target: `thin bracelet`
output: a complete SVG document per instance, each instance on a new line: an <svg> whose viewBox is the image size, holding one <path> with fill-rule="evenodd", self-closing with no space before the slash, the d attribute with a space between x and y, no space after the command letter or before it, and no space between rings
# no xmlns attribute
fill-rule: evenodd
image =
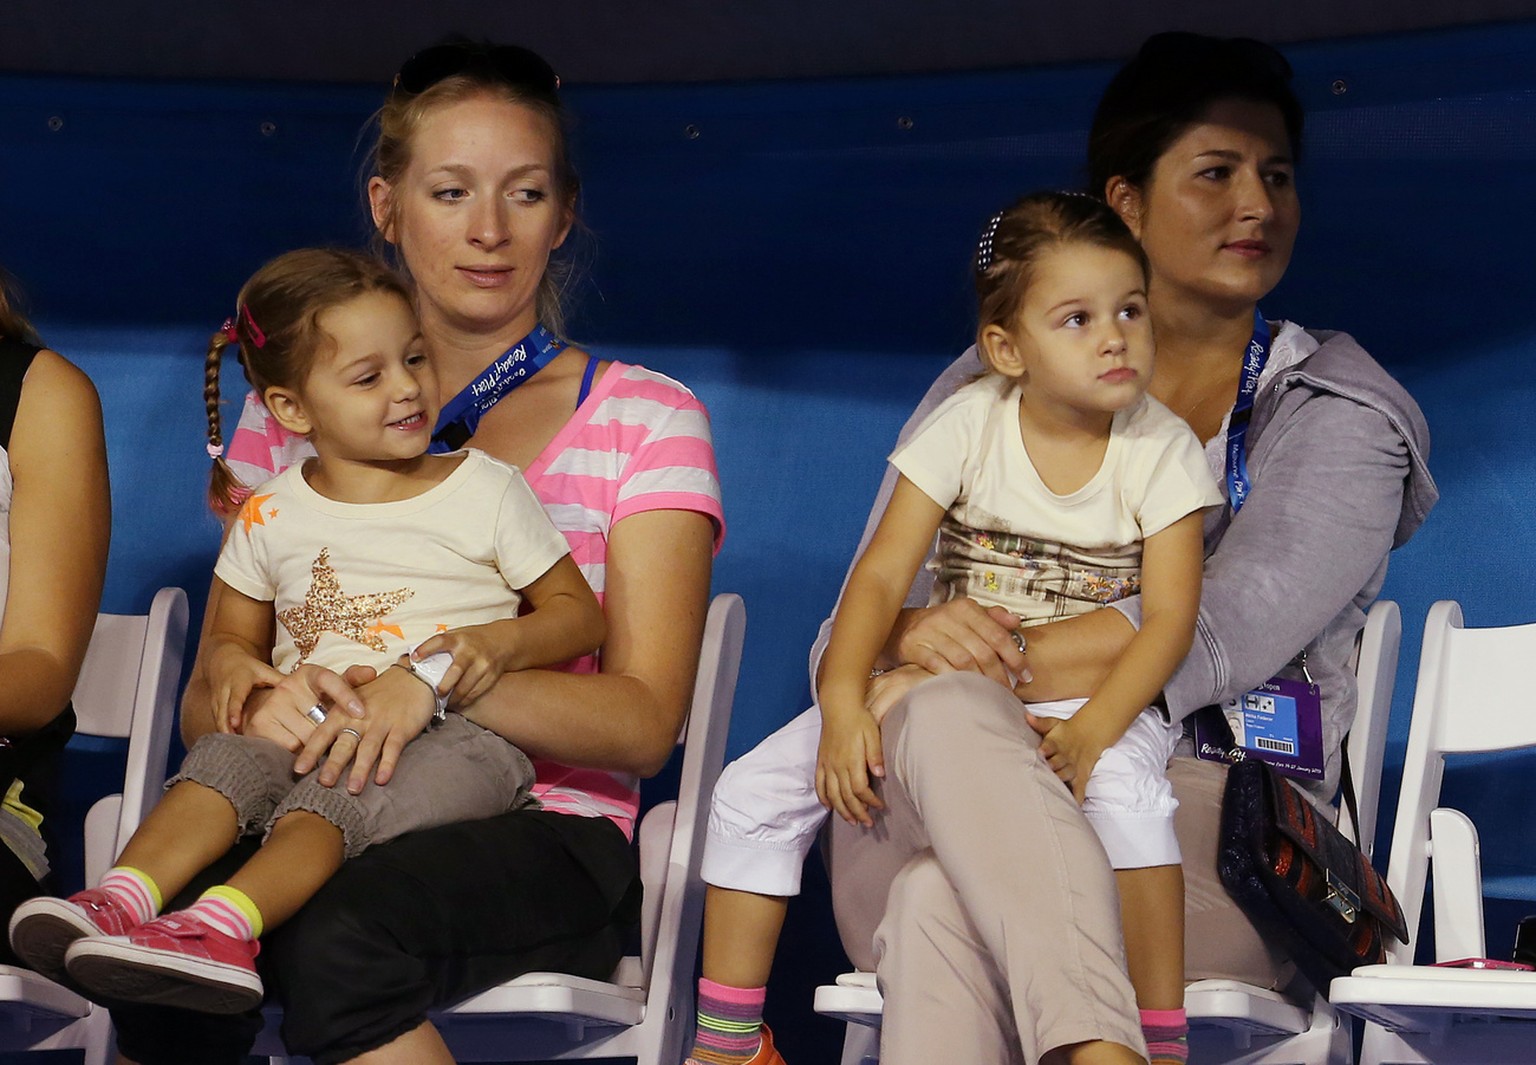
<svg viewBox="0 0 1536 1065"><path fill-rule="evenodd" d="M398 668L405 672L414 679L428 687L431 692L435 701L437 693L435 687L425 678L420 676L403 663L397 661L390 664L389 668Z"/></svg>
<svg viewBox="0 0 1536 1065"><path fill-rule="evenodd" d="M417 673L408 666L398 661L391 663L390 668L398 668L428 688L432 698L434 707L436 706L439 697L436 689L428 680Z"/></svg>

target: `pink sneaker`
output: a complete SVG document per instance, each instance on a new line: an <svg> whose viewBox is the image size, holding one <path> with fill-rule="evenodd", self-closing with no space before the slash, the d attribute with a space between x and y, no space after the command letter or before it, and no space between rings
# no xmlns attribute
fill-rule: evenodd
<svg viewBox="0 0 1536 1065"><path fill-rule="evenodd" d="M81 938L66 951L67 974L89 994L110 1000L171 1005L206 1013L239 1013L259 1007L265 992L254 964L260 945L224 934L183 911L158 917L123 936Z"/></svg>
<svg viewBox="0 0 1536 1065"><path fill-rule="evenodd" d="M9 926L9 937L12 948L20 959L32 969L56 981L65 981L65 955L71 944L84 937L125 935L138 925L135 914L117 898L99 889L88 889L64 899L53 897L37 897L22 903L13 914Z"/></svg>

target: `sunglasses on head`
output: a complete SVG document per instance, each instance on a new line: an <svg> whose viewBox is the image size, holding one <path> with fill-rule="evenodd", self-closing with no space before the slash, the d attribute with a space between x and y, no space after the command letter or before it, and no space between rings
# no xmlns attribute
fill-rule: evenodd
<svg viewBox="0 0 1536 1065"><path fill-rule="evenodd" d="M551 66L535 52L518 46L465 43L449 43L430 47L415 54L402 65L394 80L394 88L415 95L448 78L460 74L472 73L491 77L513 86L524 88L554 97L561 81Z"/></svg>

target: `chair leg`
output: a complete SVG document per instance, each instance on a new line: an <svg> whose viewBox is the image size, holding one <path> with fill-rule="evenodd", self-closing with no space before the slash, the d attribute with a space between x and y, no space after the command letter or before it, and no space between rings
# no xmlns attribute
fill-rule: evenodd
<svg viewBox="0 0 1536 1065"><path fill-rule="evenodd" d="M116 1058L115 1031L110 1021L110 1014L99 1006L94 1008L86 1023L88 1032L84 1047L83 1065L112 1065Z"/></svg>
<svg viewBox="0 0 1536 1065"><path fill-rule="evenodd" d="M878 1065L880 1029L862 1025L850 1023L846 1025L844 1048L840 1065Z"/></svg>

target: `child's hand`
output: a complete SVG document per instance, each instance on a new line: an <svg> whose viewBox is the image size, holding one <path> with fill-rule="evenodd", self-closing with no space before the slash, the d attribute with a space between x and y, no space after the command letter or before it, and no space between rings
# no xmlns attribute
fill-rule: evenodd
<svg viewBox="0 0 1536 1065"><path fill-rule="evenodd" d="M1072 718L1056 722L1046 730L1038 750L1058 778L1069 785L1079 805L1084 801L1088 781L1096 764L1103 752L1117 737L1101 735L1090 718L1085 720L1081 710Z"/></svg>
<svg viewBox="0 0 1536 1065"><path fill-rule="evenodd" d="M490 690L503 674L510 670L513 651L506 638L506 627L502 626L498 634L492 624L465 627L436 635L420 644L411 654L412 660L421 660L435 653L448 652L453 660L438 687L439 693L448 693L450 706L458 708L468 705Z"/></svg>
<svg viewBox="0 0 1536 1065"><path fill-rule="evenodd" d="M873 827L869 809L884 809L884 804L870 787L870 776L879 778L884 776L883 757L879 725L868 711L859 709L850 713L827 716L824 712L816 774L816 789L819 800L849 823Z"/></svg>
<svg viewBox="0 0 1536 1065"><path fill-rule="evenodd" d="M247 698L256 687L273 688L284 679L284 675L268 663L258 660L232 644L221 644L208 659L207 672L213 703L213 713L217 732L238 733L242 730L244 706Z"/></svg>

